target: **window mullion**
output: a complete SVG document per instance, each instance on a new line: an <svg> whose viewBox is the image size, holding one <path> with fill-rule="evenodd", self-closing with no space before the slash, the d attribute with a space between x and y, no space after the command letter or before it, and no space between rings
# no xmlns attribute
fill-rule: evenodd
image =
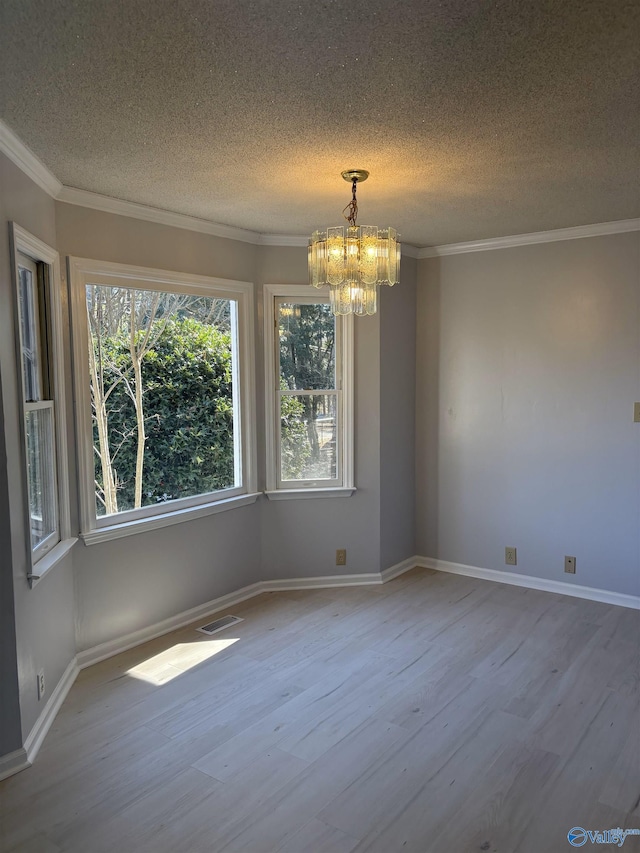
<svg viewBox="0 0 640 853"><path fill-rule="evenodd" d="M278 393L284 396L309 396L328 395L337 393L341 389L335 388L323 389L277 389Z"/></svg>

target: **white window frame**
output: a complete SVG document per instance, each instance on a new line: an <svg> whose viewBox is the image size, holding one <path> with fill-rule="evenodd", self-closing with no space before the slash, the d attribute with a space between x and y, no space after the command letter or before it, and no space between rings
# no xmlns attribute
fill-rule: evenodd
<svg viewBox="0 0 640 853"><path fill-rule="evenodd" d="M63 559L77 541L71 534L66 417L65 379L60 264L58 252L12 221L10 231L12 268L15 290L15 331L17 366L19 378L21 413L20 428L23 482L25 528L28 559L27 577L32 588L56 565ZM28 488L28 466L26 444L26 415L28 411L49 408L53 417L53 439L55 451L55 483L57 531L33 549L31 539L31 524ZM48 398L37 403L27 403L23 375L22 330L19 301L19 256L25 256L37 266L46 267L44 296L49 323L46 348L41 351L42 370L47 373L51 388Z"/></svg>
<svg viewBox="0 0 640 853"><path fill-rule="evenodd" d="M68 257L68 264L72 306L74 367L78 452L81 538L88 545L179 523L252 503L257 499L256 448L254 403L255 391L253 328L253 283L186 274L81 258ZM94 469L88 353L89 343L86 310L86 285L100 285L187 294L232 300L232 315L237 310L237 334L233 360L233 383L238 395L237 415L234 419L235 471L239 486L107 516L98 516L95 509Z"/></svg>
<svg viewBox="0 0 640 853"><path fill-rule="evenodd" d="M329 302L328 289L312 289L308 285L288 285L266 284L263 289L264 308L265 380L266 494L270 500L308 499L339 497L349 497L356 491L354 480L354 336L353 315L336 317L336 396L341 428L338 435L337 461L338 465L338 477L334 480L284 481L280 481L280 398L279 379L280 373L277 328L278 319L277 308L279 300L286 299L295 304L315 304Z"/></svg>

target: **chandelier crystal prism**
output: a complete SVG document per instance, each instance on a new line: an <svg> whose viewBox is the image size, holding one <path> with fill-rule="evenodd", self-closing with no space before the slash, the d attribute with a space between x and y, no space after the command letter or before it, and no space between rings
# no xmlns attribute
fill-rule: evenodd
<svg viewBox="0 0 640 853"><path fill-rule="evenodd" d="M309 284L317 288L329 287L331 311L337 315L353 314L360 315L374 315L377 309L377 288L381 285L392 286L399 282L401 247L398 233L392 227L360 226L356 224L358 210L356 198L357 184L367 179L369 172L358 169L342 171L342 178L352 183L352 199L342 212L349 224L315 231L310 238L308 250Z"/></svg>

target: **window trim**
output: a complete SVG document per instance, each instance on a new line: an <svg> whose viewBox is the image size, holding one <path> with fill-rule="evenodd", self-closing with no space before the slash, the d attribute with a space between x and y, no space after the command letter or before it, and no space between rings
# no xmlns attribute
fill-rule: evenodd
<svg viewBox="0 0 640 853"><path fill-rule="evenodd" d="M27 567L27 578L32 588L69 552L78 539L71 534L69 475L69 459L67 439L65 382L65 370L61 292L62 281L59 255L57 251L14 222L10 222L11 263L15 297L14 309L15 338L20 395L20 437L23 477L23 513L26 520L25 529L26 551L28 556ZM21 327L19 308L18 277L19 255L23 255L48 268L45 295L50 321L50 335L46 356L48 369L54 386L48 398L52 401L54 438L56 457L56 485L58 525L57 541L40 550L32 548L27 468L25 413L26 409L22 362Z"/></svg>
<svg viewBox="0 0 640 853"><path fill-rule="evenodd" d="M341 479L328 481L327 487L318 480L293 486L290 480L280 485L279 468L278 390L279 362L276 344L277 304L280 299L286 298L298 304L315 304L319 302L329 302L329 288L320 288L311 292L308 284L289 285L265 284L263 288L264 318L265 415L266 461L266 495L271 500L307 499L351 496L356 490L354 483L354 330L353 315L335 317L341 356L336 363L336 390L340 391L342 414L342 420L340 457Z"/></svg>
<svg viewBox="0 0 640 853"><path fill-rule="evenodd" d="M71 293L73 329L74 379L76 398L76 425L78 440L78 469L81 537L87 545L174 524L254 502L257 498L256 442L254 404L255 397L253 291L253 283L141 267L69 256L67 260ZM240 469L242 474L242 485L160 504L98 518L95 508L93 442L86 439L92 434L88 352L88 331L86 317L86 286L90 284L156 290L230 299L237 303L237 333L234 353L239 379L238 430L234 430L241 449Z"/></svg>

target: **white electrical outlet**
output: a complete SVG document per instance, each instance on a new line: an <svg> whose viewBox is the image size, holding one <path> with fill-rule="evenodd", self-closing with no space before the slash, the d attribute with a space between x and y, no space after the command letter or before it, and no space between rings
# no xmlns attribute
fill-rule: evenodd
<svg viewBox="0 0 640 853"><path fill-rule="evenodd" d="M39 701L44 697L45 693L45 679L44 670L40 670L37 674L37 687L38 699Z"/></svg>
<svg viewBox="0 0 640 853"><path fill-rule="evenodd" d="M574 574L576 573L576 558L573 556L565 556L565 560L564 569L565 573L569 573Z"/></svg>
<svg viewBox="0 0 640 853"><path fill-rule="evenodd" d="M517 549L514 547L505 547L505 565L517 565Z"/></svg>

